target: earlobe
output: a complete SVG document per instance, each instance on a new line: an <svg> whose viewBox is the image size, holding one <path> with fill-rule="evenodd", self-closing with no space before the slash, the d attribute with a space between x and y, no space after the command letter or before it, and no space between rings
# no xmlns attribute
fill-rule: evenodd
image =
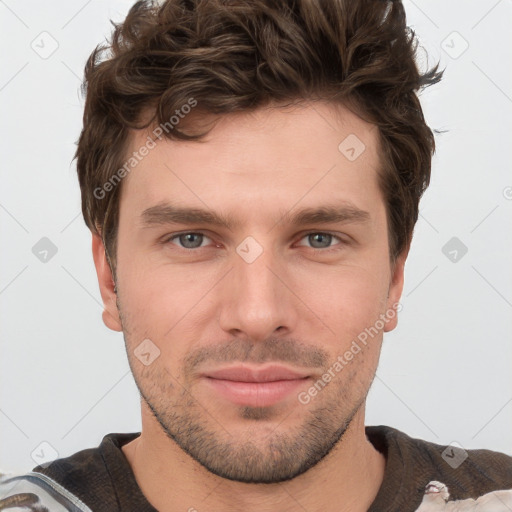
<svg viewBox="0 0 512 512"><path fill-rule="evenodd" d="M407 256L410 248L408 246L396 259L392 268L392 272L387 301L386 318L388 318L384 328L384 332L389 332L396 328L398 321L398 312L400 308L397 309L402 294L404 282L404 269Z"/></svg>
<svg viewBox="0 0 512 512"><path fill-rule="evenodd" d="M122 326L117 305L117 295L111 269L107 259L103 242L99 235L93 233L92 238L92 247L93 257L97 275L101 295L104 306L104 310L102 314L102 319L106 326L112 330L122 332Z"/></svg>

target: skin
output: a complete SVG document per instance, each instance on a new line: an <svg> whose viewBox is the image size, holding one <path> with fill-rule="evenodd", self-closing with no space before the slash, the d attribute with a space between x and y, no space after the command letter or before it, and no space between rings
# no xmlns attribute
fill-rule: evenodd
<svg viewBox="0 0 512 512"><path fill-rule="evenodd" d="M385 458L366 438L364 428L365 399L377 368L383 333L395 329L398 317L387 318L383 328L306 405L297 400L297 393L306 391L350 348L352 341L398 303L402 290L406 250L393 263L390 259L385 203L376 179L379 163L377 129L344 107L323 102L308 102L289 107L278 107L222 116L203 143L161 140L122 182L116 268L117 295L101 239L93 235L93 253L104 307L103 319L108 328L123 332L131 368L141 395L142 435L122 448L146 499L158 510L259 511L367 511L383 480ZM243 407L223 398L205 382L200 372L242 362L254 366L276 362L309 374L299 388L272 407ZM238 224L230 229L201 223L158 224L145 228L140 216L148 208L163 202L204 209L231 216ZM292 214L302 208L349 204L368 213L367 221L319 222L297 226L288 224L283 214ZM351 133L365 143L365 151L352 162L337 147ZM264 251L250 264L235 249L250 235ZM147 338L161 353L148 365L142 364L133 351ZM148 133L134 132L131 152L143 145ZM186 239L170 236L186 233L201 233ZM326 232L335 235L331 238L313 234Z"/></svg>

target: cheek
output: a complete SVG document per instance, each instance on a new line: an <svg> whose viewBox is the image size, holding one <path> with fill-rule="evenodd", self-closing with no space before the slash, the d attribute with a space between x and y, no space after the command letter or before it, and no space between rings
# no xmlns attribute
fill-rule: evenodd
<svg viewBox="0 0 512 512"><path fill-rule="evenodd" d="M380 273L365 267L353 267L349 267L332 269L325 273L317 273L313 281L310 276L303 276L300 295L304 296L308 305L324 322L335 334L335 342L348 342L359 335L364 329L374 325L385 307L385 300L387 296L387 282L381 277L386 273L384 268Z"/></svg>
<svg viewBox="0 0 512 512"><path fill-rule="evenodd" d="M188 268L167 264L155 264L148 259L135 255L119 265L119 293L123 327L127 344L133 349L144 339L149 338L159 347L163 360L180 360L196 343L200 323L198 316L207 301L205 293L213 287L216 281L214 271L204 272Z"/></svg>
<svg viewBox="0 0 512 512"><path fill-rule="evenodd" d="M151 330L158 330L159 325L168 329L187 313L196 294L190 282L186 283L176 275L153 272L139 272L135 275L124 276L120 283L123 310L128 313L136 321L138 326L151 326Z"/></svg>

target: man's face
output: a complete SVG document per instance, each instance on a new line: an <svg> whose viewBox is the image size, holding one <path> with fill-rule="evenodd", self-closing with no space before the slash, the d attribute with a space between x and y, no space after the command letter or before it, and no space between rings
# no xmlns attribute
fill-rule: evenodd
<svg viewBox="0 0 512 512"><path fill-rule="evenodd" d="M396 327L396 314L389 313L402 292L404 255L392 269L389 257L385 203L377 183L377 130L344 108L318 103L299 107L232 114L221 119L203 143L161 140L123 181L117 249L117 310L114 300L106 301L106 324L113 329L123 330L131 369L147 410L168 436L208 470L223 477L244 482L277 482L292 478L316 464L335 446L354 418L364 414L364 402L376 370L383 333ZM230 221L229 227L206 218L194 220L191 215L171 215L171 208L207 211ZM330 209L341 210L337 219L299 213ZM135 152L147 141L147 133L138 133L131 143ZM110 292L102 286L104 297Z"/></svg>

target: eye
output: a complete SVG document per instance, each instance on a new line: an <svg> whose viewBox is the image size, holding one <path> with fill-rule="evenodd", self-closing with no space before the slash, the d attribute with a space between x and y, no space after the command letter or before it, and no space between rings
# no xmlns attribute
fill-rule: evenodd
<svg viewBox="0 0 512 512"><path fill-rule="evenodd" d="M184 232L166 237L162 242L164 244L171 243L185 250L192 250L206 247L208 244L203 244L203 242L212 241L209 237L202 233L198 232ZM338 249L337 245L341 245L344 243L343 239L336 235L325 232L311 232L304 235L300 240L307 240L313 250L318 250L324 252ZM332 245L333 241L338 241L338 244ZM297 244L301 246L305 244Z"/></svg>
<svg viewBox="0 0 512 512"><path fill-rule="evenodd" d="M337 247L330 244L335 240L340 241L340 245L344 242L341 238L333 234L324 232L312 232L305 235L301 240L305 239L312 244L312 248L316 250L333 249Z"/></svg>
<svg viewBox="0 0 512 512"><path fill-rule="evenodd" d="M192 232L183 233L174 235L165 239L162 243L168 243L170 242L184 249L194 249L201 248L204 240L212 240L205 235L201 233Z"/></svg>

